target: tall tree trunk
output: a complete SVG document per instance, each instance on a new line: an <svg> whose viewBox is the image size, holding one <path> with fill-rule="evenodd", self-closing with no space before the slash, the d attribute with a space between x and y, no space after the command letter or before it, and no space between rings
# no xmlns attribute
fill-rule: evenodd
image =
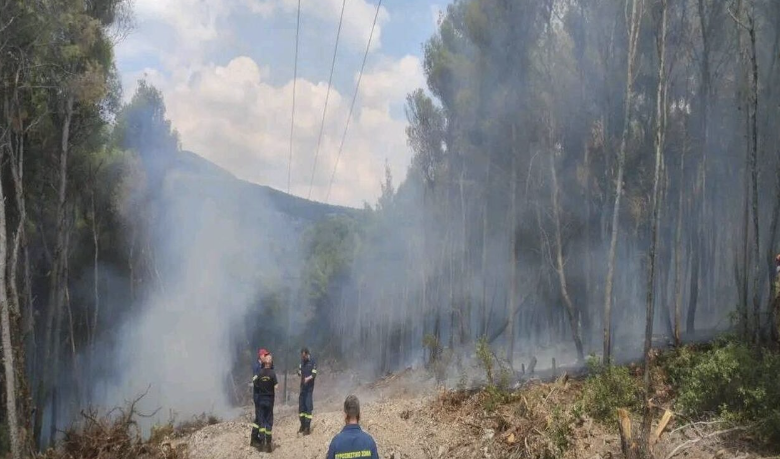
<svg viewBox="0 0 780 459"><path fill-rule="evenodd" d="M702 231L700 226L694 225L697 233L692 236L691 255L691 273L689 301L686 320L686 332L691 336L695 331L695 318L698 304L699 284L700 259ZM694 213L694 222L698 220L696 213Z"/></svg>
<svg viewBox="0 0 780 459"><path fill-rule="evenodd" d="M630 130L631 106L631 100L633 95L634 66L639 32L641 24L642 6L643 0L633 0L628 31L629 36L628 45L625 100L624 105L624 123L618 155L618 170L616 182L616 188L612 222L611 237L608 262L608 270L605 285L605 297L603 321L604 343L604 362L608 364L611 362L611 316L613 283L617 242L618 237L620 205L622 195L627 143Z"/></svg>
<svg viewBox="0 0 780 459"><path fill-rule="evenodd" d="M585 163L585 206L586 210L585 225L585 244L586 248L585 259L585 269L586 283L584 305L586 320L584 321L585 334L589 349L592 344L591 334L593 330L593 320L592 315L595 311L592 310L593 287L592 276L593 265L592 256L592 214L591 207L592 193L590 181L590 149L586 143L584 148L585 152L584 165Z"/></svg>
<svg viewBox="0 0 780 459"><path fill-rule="evenodd" d="M682 236L683 230L682 223L683 219L685 172L685 157L688 150L688 118L686 115L683 122L683 147L681 152L678 190L679 194L678 201L677 218L675 234L674 265L675 276L674 283L674 341L677 346L682 345L681 334L682 290L683 277L682 262Z"/></svg>
<svg viewBox="0 0 780 459"><path fill-rule="evenodd" d="M512 157L510 192L510 212L508 226L509 247L510 251L508 259L510 264L509 268L509 281L510 285L509 298L507 299L508 335L507 350L506 355L511 368L513 364L515 338L515 325L516 321L515 314L517 306L517 269L516 224L517 220L516 197L517 170L516 163L516 158L514 153ZM516 127L513 123L512 128L513 145L516 141L515 134Z"/></svg>
<svg viewBox="0 0 780 459"><path fill-rule="evenodd" d="M766 256L766 260L767 272L772 274L768 276L761 276L762 280L768 280L770 285L770 291L774 292L771 287L775 282L775 272L776 268L775 259L776 253L775 249L778 225L780 218L780 161L775 164L775 196L769 230L767 235ZM767 88L765 98L768 107L772 107L773 101L773 87L778 84L770 79L775 75L775 69L780 52L780 27L776 27L772 55L772 59L765 79L768 80L766 84ZM771 144L767 140L769 133L768 131L769 121L775 119L776 112L770 112L765 114L762 125L762 144L767 145ZM776 295L772 293L769 298L767 313L769 317L774 317L775 321L778 319L774 311L774 307ZM776 4L776 17L780 19L780 4ZM775 340L777 339L777 330L772 330ZM765 291L765 286L763 286L759 291ZM772 323L776 322L768 321Z"/></svg>
<svg viewBox="0 0 780 459"><path fill-rule="evenodd" d="M654 318L654 303L656 251L658 237L659 217L659 184L665 133L666 108L665 104L666 78L665 64L666 42L667 12L667 0L661 0L661 30L658 38L659 76L657 91L656 111L655 154L655 164L652 203L652 227L649 254L646 299L646 317L644 347L644 380L645 398L643 422L644 438L649 441L652 418L652 410L650 404L652 393L651 363L652 359L652 341Z"/></svg>
<svg viewBox="0 0 780 459"><path fill-rule="evenodd" d="M51 381L58 382L62 379L60 373L62 357L61 347L63 343L63 330L64 310L66 306L69 317L69 333L72 349L72 358L75 364L75 346L72 342L74 337L69 300L68 282L69 278L69 262L71 227L70 220L72 211L66 210L64 228L61 269L59 271L60 278L58 292L59 296L57 306L52 354L53 358L51 362L52 370L52 376ZM54 443L58 429L60 402L60 398L62 394L62 384L52 383L51 414L49 440L50 444ZM66 204L67 210L72 208ZM77 372L75 366L72 371ZM77 380L76 386L80 385Z"/></svg>
<svg viewBox="0 0 780 459"><path fill-rule="evenodd" d="M470 264L469 255L470 256L467 224L465 194L464 190L465 174L465 155L462 155L462 159L459 183L460 206L461 210L462 250L460 272L459 292L460 310L460 339L459 341L461 345L468 343L470 335L471 319L471 297L466 295L467 282L470 282L470 276L468 272Z"/></svg>
<svg viewBox="0 0 780 459"><path fill-rule="evenodd" d="M742 276L741 283L742 283L740 308L741 324L743 339L748 340L751 332L748 301L749 289L748 283L749 281L749 249L750 229L749 225L750 215L748 203L749 201L749 187L750 183L749 172L749 146L747 152L744 173L743 208L743 221L742 260ZM749 129L748 117L746 115L746 130Z"/></svg>
<svg viewBox="0 0 780 459"><path fill-rule="evenodd" d="M22 446L17 408L16 369L14 362L14 350L11 332L11 308L6 287L7 234L6 229L6 220L2 181L0 176L0 261L3 265L0 271L0 321L2 328L2 342L5 383L6 412L12 459L22 459Z"/></svg>
<svg viewBox="0 0 780 459"><path fill-rule="evenodd" d="M700 238L705 236L703 229L710 224L708 208L709 200L707 182L709 146L709 105L712 83L710 66L712 22L712 12L708 13L704 0L698 0L698 13L702 44L702 55L700 61L700 74L701 86L700 90L701 106L701 130L702 134L701 151L700 176L701 184L699 207L696 211L700 214L696 223ZM707 252L713 249L705 242L697 242L697 249L695 255L697 268L700 266L702 259L706 258ZM691 278L691 288L694 289L693 284L697 283L695 289L698 293L699 275L699 269L697 269L697 279ZM697 308L697 304L692 304L691 309L695 314ZM711 2L710 7L719 8L716 2ZM698 304L698 294L696 300Z"/></svg>
<svg viewBox="0 0 780 459"><path fill-rule="evenodd" d="M93 240L94 251L93 266L93 290L94 312L90 336L90 347L94 350L96 338L100 307L99 284L99 235L95 202L95 193L94 189L95 185L93 182L93 188L91 192L91 197L90 201L91 205L92 219L91 225Z"/></svg>
<svg viewBox="0 0 780 459"><path fill-rule="evenodd" d="M482 252L481 257L482 293L481 316L481 335L486 336L488 324L487 317L487 284L488 280L487 271L487 249L488 217L489 202L490 196L489 189L490 185L491 159L488 155L486 169L485 192L482 213Z"/></svg>
<svg viewBox="0 0 780 459"><path fill-rule="evenodd" d="M552 181L552 196L553 212L555 224L556 258L556 269L558 276L562 296L564 300L566 310L579 362L584 362L584 351L581 336L579 319L579 315L569 295L565 272L563 256L563 244L561 231L559 193L559 187L555 162L555 157L559 151L554 151L550 153L550 169Z"/></svg>
<svg viewBox="0 0 780 459"><path fill-rule="evenodd" d="M36 439L40 441L40 432L46 393L48 392L49 376L48 364L58 360L58 355L53 352L57 344L58 336L55 336L55 322L61 322L60 318L62 293L61 282L61 273L63 266L65 238L65 216L67 181L67 174L71 121L73 114L74 97L70 94L66 99L62 128L59 160L58 193L56 219L57 232L55 249L50 272L49 301L47 314L44 346L45 352L41 365L37 407L35 423Z"/></svg>
<svg viewBox="0 0 780 459"><path fill-rule="evenodd" d="M750 91L750 118L752 147L751 154L752 196L753 233L753 307L755 328L754 333L754 340L757 344L760 339L762 330L760 316L760 293L758 287L758 283L760 275L760 235L759 231L758 170L758 136L757 125L758 103L758 68L756 50L756 37L754 19L755 12L752 10L747 13L748 23L748 29L750 40L750 62L751 66Z"/></svg>

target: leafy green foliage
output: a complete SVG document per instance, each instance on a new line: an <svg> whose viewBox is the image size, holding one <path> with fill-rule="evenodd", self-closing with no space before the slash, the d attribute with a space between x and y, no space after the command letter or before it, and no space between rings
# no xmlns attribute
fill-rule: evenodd
<svg viewBox="0 0 780 459"><path fill-rule="evenodd" d="M509 389L512 378L512 371L498 360L492 350L488 342L486 337L482 336L476 343L476 353L478 364L485 372L488 384L485 390L487 395L484 406L487 411L492 411L498 406L505 403L512 398Z"/></svg>
<svg viewBox="0 0 780 459"><path fill-rule="evenodd" d="M144 80L139 80L137 90L129 104L122 109L118 116L117 128L115 133L118 144L123 148L132 150L142 155L147 155L157 152L164 152L168 153L179 149L179 136L166 117L166 109L162 94L159 90Z"/></svg>
<svg viewBox="0 0 780 459"><path fill-rule="evenodd" d="M452 360L452 354L451 350L444 349L440 341L436 335L430 333L423 336L423 347L427 350L428 358L426 365L427 369L432 372L437 382L441 383L445 380L447 371Z"/></svg>
<svg viewBox="0 0 780 459"><path fill-rule="evenodd" d="M506 391L495 385L490 385L485 388L486 396L483 403L483 408L488 412L493 412L500 406L506 404L509 400L509 395Z"/></svg>
<svg viewBox="0 0 780 459"><path fill-rule="evenodd" d="M776 444L780 441L780 385L777 380L780 373L780 355L770 351L754 349L740 342L725 340L706 350L698 351L690 347L684 347L663 359L663 364L672 384L677 389L676 406L688 416L699 417L712 414L733 422L756 424L756 431L762 440Z"/></svg>
<svg viewBox="0 0 780 459"><path fill-rule="evenodd" d="M476 349L476 354L479 366L485 371L487 380L490 385L494 384L493 372L494 368L494 356L486 337L482 336L477 342Z"/></svg>
<svg viewBox="0 0 780 459"><path fill-rule="evenodd" d="M561 457L571 446L571 439L573 432L573 424L576 416L570 412L565 410L560 407L556 406L553 411L548 421L546 432L551 444L554 453L554 457Z"/></svg>
<svg viewBox="0 0 780 459"><path fill-rule="evenodd" d="M328 291L332 283L348 274L358 245L358 222L349 217L340 216L328 218L316 224L304 236L304 242L306 249L306 261L304 265L304 281L307 286L309 296L315 304L324 300L328 297Z"/></svg>
<svg viewBox="0 0 780 459"><path fill-rule="evenodd" d="M586 381L583 389L582 402L584 410L592 417L602 422L611 424L617 418L616 409L625 408L632 410L638 410L641 406L641 387L639 383L629 372L628 367L610 366L602 364L595 357L590 357L587 362L590 374Z"/></svg>

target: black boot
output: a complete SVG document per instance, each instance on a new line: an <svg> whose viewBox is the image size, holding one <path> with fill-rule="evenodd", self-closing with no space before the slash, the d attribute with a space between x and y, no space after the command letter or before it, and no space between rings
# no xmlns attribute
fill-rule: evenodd
<svg viewBox="0 0 780 459"><path fill-rule="evenodd" d="M299 416L300 424L299 431L298 429L298 434L300 434L304 432L305 430L305 419L303 416Z"/></svg>
<svg viewBox="0 0 780 459"><path fill-rule="evenodd" d="M311 434L311 419L307 418L306 419L304 423L303 434L303 435L307 436Z"/></svg>
<svg viewBox="0 0 780 459"><path fill-rule="evenodd" d="M252 447L258 448L260 447L262 443L259 435L259 431L257 428L253 428L251 432L250 445Z"/></svg>
<svg viewBox="0 0 780 459"><path fill-rule="evenodd" d="M273 452L273 447L272 436L268 434L266 434L265 439L265 452L269 453Z"/></svg>

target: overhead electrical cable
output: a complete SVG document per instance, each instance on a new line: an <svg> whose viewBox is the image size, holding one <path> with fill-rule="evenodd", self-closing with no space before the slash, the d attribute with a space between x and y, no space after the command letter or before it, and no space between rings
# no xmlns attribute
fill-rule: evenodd
<svg viewBox="0 0 780 459"><path fill-rule="evenodd" d="M291 174L293 151L293 143L295 119L296 86L297 78L298 55L299 43L300 18L301 0L298 0L297 18L296 25L295 51L293 85L291 122L290 127L289 151L288 166L287 191L289 195L291 191Z"/></svg>
<svg viewBox="0 0 780 459"><path fill-rule="evenodd" d="M361 81L374 32L382 2L382 0L379 0L376 10L371 30L358 77L349 112L346 122L333 170L330 180L326 197L325 202L328 202L336 172L342 152L353 111L358 94Z"/></svg>
<svg viewBox="0 0 780 459"><path fill-rule="evenodd" d="M329 98L329 96L332 84L332 79L334 71L339 41L342 25L346 0L343 0L334 50L325 101L321 125L318 138L317 146L315 152L314 160L310 182L310 185L307 199L310 199L313 187L313 183L317 165L317 161L321 145Z"/></svg>

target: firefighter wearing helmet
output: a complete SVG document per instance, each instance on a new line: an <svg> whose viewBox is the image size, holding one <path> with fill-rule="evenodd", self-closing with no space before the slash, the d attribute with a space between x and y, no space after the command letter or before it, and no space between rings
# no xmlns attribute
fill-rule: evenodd
<svg viewBox="0 0 780 459"><path fill-rule="evenodd" d="M258 354L258 360L253 365L253 399L255 410L255 418L252 428L250 445L261 451L268 452L273 451L272 434L275 391L278 384L277 378L273 369L273 359L271 353L265 349L259 349Z"/></svg>

